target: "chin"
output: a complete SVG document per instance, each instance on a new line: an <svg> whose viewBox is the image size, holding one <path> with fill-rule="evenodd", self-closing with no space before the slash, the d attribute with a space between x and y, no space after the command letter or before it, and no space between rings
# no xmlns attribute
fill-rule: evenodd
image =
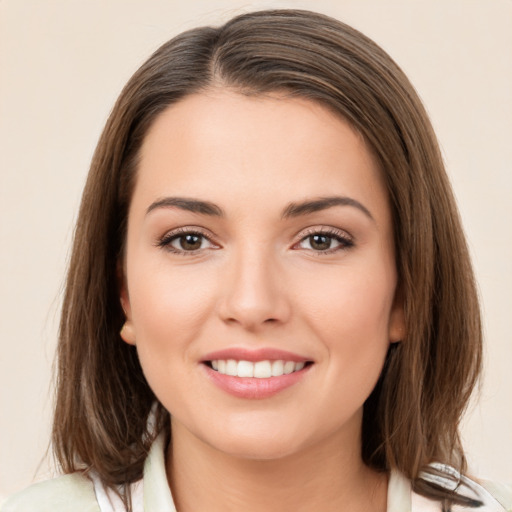
<svg viewBox="0 0 512 512"><path fill-rule="evenodd" d="M310 444L303 434L293 429L290 424L280 426L267 424L265 425L251 425L251 428L244 428L240 424L238 428L231 428L221 427L218 431L210 430L203 440L213 448L230 456L242 459L253 460L272 460L281 459L299 452Z"/></svg>
<svg viewBox="0 0 512 512"><path fill-rule="evenodd" d="M275 437L268 439L256 439L250 438L236 439L232 438L225 443L220 444L218 439L213 447L229 456L240 459L267 461L281 459L300 451L301 446Z"/></svg>

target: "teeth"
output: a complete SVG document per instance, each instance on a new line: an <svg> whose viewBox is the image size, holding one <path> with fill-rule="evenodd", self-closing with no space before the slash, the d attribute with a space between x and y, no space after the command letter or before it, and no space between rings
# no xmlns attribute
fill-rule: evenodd
<svg viewBox="0 0 512 512"><path fill-rule="evenodd" d="M254 363L242 360L238 362L237 371L237 375L235 376L242 377L253 377L254 375L254 367L255 367Z"/></svg>
<svg viewBox="0 0 512 512"><path fill-rule="evenodd" d="M295 363L291 361L288 361L284 363L284 374L289 374L293 372L295 367Z"/></svg>
<svg viewBox="0 0 512 512"><path fill-rule="evenodd" d="M254 365L254 377L259 378L267 378L272 376L271 368L271 364L270 361L259 361L261 362L256 362Z"/></svg>
<svg viewBox="0 0 512 512"><path fill-rule="evenodd" d="M237 367L238 365L236 361L234 360L229 360L226 362L225 373L228 375L232 376L236 376L238 373Z"/></svg>
<svg viewBox="0 0 512 512"><path fill-rule="evenodd" d="M280 360L278 360L272 362L272 366L271 370L272 376L280 376L284 374L284 362Z"/></svg>
<svg viewBox="0 0 512 512"><path fill-rule="evenodd" d="M304 368L305 364L303 361L298 363L291 361L286 361L280 360L272 361L268 360L253 362L243 360L239 361L231 360L215 360L211 361L212 368L222 374L231 376L263 378L276 377L299 371Z"/></svg>

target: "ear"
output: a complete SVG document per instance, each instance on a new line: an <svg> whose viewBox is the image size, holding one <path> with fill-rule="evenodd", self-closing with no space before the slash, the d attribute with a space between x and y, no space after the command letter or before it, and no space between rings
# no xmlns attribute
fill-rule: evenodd
<svg viewBox="0 0 512 512"><path fill-rule="evenodd" d="M117 269L117 274L119 286L120 302L126 319L120 332L121 338L127 343L132 345L136 344L135 330L134 329L132 318L131 308L124 268L122 263L120 262Z"/></svg>
<svg viewBox="0 0 512 512"><path fill-rule="evenodd" d="M402 342L406 336L406 328L403 293L399 286L396 291L389 319L389 330L388 335L390 343Z"/></svg>

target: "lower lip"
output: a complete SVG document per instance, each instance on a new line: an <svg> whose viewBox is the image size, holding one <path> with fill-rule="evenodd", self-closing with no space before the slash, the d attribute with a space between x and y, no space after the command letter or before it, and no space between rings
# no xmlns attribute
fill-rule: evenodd
<svg viewBox="0 0 512 512"><path fill-rule="evenodd" d="M271 397L299 382L307 373L312 365L307 365L301 370L289 374L276 377L262 378L252 378L238 377L222 374L206 365L203 364L209 378L214 384L224 391L236 397L247 399L262 399Z"/></svg>

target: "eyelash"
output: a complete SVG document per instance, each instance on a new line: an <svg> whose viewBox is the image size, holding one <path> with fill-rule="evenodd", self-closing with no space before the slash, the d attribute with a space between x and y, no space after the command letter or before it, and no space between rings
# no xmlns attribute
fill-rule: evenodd
<svg viewBox="0 0 512 512"><path fill-rule="evenodd" d="M304 233L299 241L294 246L294 247L312 237L316 235L324 236L334 240L340 244L338 247L331 248L324 250L318 250L308 249L317 256L322 256L332 254L336 252L351 249L354 245L354 240L348 233L334 228L310 228Z"/></svg>
<svg viewBox="0 0 512 512"><path fill-rule="evenodd" d="M338 242L340 245L336 247L323 250L306 249L317 256L321 256L331 254L336 252L351 249L354 245L354 241L350 235L343 231L332 228L311 228L303 234L299 241L294 244L294 248L303 242L316 235L324 236ZM189 235L205 238L211 244L216 245L207 234L196 228L191 228L184 227L175 230L164 235L155 245L174 254L186 256L195 255L199 253L202 249L190 250L177 249L170 244L174 241Z"/></svg>
<svg viewBox="0 0 512 512"><path fill-rule="evenodd" d="M188 235L196 236L201 237L207 240L212 244L213 243L208 235L201 231L196 228L185 228L179 228L173 231L166 234L158 241L156 245L161 248L166 250L174 254L187 256L196 254L202 249L187 251L174 248L171 244L174 240L178 240Z"/></svg>

